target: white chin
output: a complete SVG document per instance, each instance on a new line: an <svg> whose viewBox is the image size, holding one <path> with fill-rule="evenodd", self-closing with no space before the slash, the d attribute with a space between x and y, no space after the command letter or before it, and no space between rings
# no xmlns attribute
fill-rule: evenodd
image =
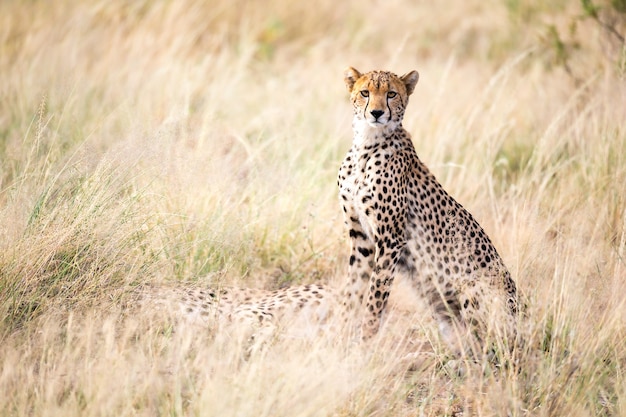
<svg viewBox="0 0 626 417"><path fill-rule="evenodd" d="M368 125L373 128L381 128L385 126L387 124L383 122L367 121Z"/></svg>

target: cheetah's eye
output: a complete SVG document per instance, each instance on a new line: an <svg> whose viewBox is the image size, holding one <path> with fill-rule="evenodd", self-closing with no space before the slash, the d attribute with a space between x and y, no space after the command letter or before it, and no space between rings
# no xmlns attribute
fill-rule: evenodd
<svg viewBox="0 0 626 417"><path fill-rule="evenodd" d="M361 96L365 98L369 97L369 91L367 90L363 90L361 91L360 92Z"/></svg>
<svg viewBox="0 0 626 417"><path fill-rule="evenodd" d="M397 93L392 91L391 91L387 93L387 97L389 98L393 98L396 97Z"/></svg>

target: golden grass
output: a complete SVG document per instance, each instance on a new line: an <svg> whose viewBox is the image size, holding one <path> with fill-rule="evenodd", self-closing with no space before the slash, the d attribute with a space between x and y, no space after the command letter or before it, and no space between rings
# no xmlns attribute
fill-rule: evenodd
<svg viewBox="0 0 626 417"><path fill-rule="evenodd" d="M571 60L579 83L553 64L551 48L543 42L547 24L566 29L578 5L501 2L357 2L219 1L209 2L89 1L26 2L9 0L0 4L0 415L118 415L357 416L438 415L551 416L624 415L626 408L624 294L626 290L626 138L623 125L626 93L623 77L608 58L602 28L581 23L582 41ZM351 139L350 111L341 72L349 64L363 70L385 68L401 73L417 68L421 78L404 119L419 153L449 191L478 218L502 254L528 304L522 332L527 341L516 369L472 370L463 379L447 372L445 350L436 342L436 331L415 315L409 327L433 339L434 351L424 365L409 373L392 339L363 346L340 340L280 341L250 358L236 338L124 319L120 307L141 284L192 282L205 286L226 283L272 288L288 283L323 281L340 283L346 266L347 245L336 197L335 173Z"/></svg>

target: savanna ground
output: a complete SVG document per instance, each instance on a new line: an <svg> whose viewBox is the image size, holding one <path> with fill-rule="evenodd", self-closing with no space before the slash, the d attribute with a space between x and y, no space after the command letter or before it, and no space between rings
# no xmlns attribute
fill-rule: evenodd
<svg viewBox="0 0 626 417"><path fill-rule="evenodd" d="M0 415L85 416L116 415L357 416L464 415L497 416L626 416L626 305L626 98L623 1L595 5L573 1L360 2L224 1L37 1L3 0L0 11ZM347 267L347 241L336 196L336 170L351 141L351 111L341 74L348 64L362 70L388 69L400 74L416 68L422 75L404 118L420 156L454 197L468 208L488 232L511 271L527 304L522 332L526 340L517 369L473 369L461 378L446 368L447 352L436 342L436 330L423 326L422 333L433 339L433 360L409 372L400 362L395 345L382 338L365 348L343 340L278 341L258 354L248 355L240 343L204 332L141 324L140 317L130 321L124 311L136 288L148 285L233 285L269 288L308 282L340 283Z"/></svg>

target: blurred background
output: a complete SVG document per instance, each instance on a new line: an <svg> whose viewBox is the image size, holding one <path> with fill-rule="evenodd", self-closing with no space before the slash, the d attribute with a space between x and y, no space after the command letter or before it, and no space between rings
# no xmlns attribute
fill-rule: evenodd
<svg viewBox="0 0 626 417"><path fill-rule="evenodd" d="M69 375L85 384L116 391L114 378L95 381L81 365L56 372L53 364L84 363L85 350L68 351L62 334L42 340L47 328L67 334L73 315L119 315L118 307L138 286L159 284L244 285L271 289L304 282L341 283L346 264L347 243L337 197L336 172L351 143L351 112L342 72L349 65L363 71L386 69L401 75L416 68L421 76L404 118L420 157L458 201L470 210L492 238L528 301L529 333L555 355L532 363L537 377L516 385L512 376L496 402L484 401L473 406L486 415L520 415L536 406L535 415L618 415L623 411L625 382L618 371L626 358L623 341L626 222L626 84L626 3L622 0L329 1L151 1L3 0L0 4L0 301L3 368L0 409L15 415L44 409L93 414L105 401L96 395L80 400L76 386L64 383L48 387L36 369L43 367L62 381ZM362 390L348 386L346 395L327 404L340 415L370 415L385 408L358 403ZM157 398L180 415L197 409L153 386ZM157 410L147 392L124 388L148 415ZM560 368L565 352L578 352L578 377ZM286 404L272 415L311 415L308 407L292 414ZM78 326L86 340L103 329ZM385 397L380 389L371 398L403 402L406 397ZM131 366L122 360L127 351L120 347L118 370ZM22 368L11 365L14 357L24 357ZM593 375L586 395L576 395ZM198 393L207 387L194 379ZM115 400L122 409L128 396Z"/></svg>

